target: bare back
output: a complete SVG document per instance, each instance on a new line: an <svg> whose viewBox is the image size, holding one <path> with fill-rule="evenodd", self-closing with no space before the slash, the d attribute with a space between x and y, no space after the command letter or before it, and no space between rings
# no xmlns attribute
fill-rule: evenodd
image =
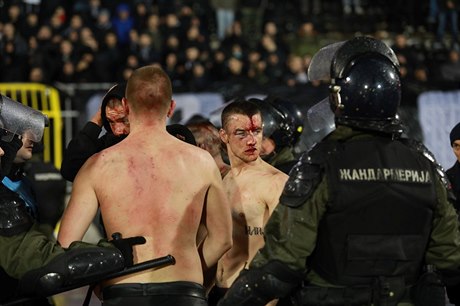
<svg viewBox="0 0 460 306"><path fill-rule="evenodd" d="M219 262L216 280L218 286L222 288L229 288L240 272L252 259L260 248L264 246L264 227L274 209L278 203L281 193L288 178L287 175L265 162L259 159L256 167L249 167L244 169L239 172L232 170L224 177L224 188L230 203L232 209L233 231L233 247L223 257Z"/></svg>
<svg viewBox="0 0 460 306"><path fill-rule="evenodd" d="M209 154L201 149L185 143L166 133L155 131L151 137L145 133L137 135L130 135L122 142L98 155L93 162L91 180L99 203L107 234L110 235L115 232L120 232L126 237L141 235L147 239L146 244L135 247L135 262L140 262L171 254L177 259L175 265L153 271L142 272L128 276L121 280L112 280L111 283L124 282L157 282L182 280L203 283L203 278L201 265L196 243L196 237L207 193L210 188L215 188L220 176L218 170Z"/></svg>

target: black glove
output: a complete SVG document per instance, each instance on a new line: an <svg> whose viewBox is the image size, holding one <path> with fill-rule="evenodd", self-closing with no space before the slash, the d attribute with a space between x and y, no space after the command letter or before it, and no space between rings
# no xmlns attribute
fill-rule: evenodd
<svg viewBox="0 0 460 306"><path fill-rule="evenodd" d="M125 267L129 267L133 265L133 250L132 246L134 245L145 244L146 242L145 238L141 236L137 236L128 238L122 238L122 235L117 232L113 234L112 235L113 240L108 241L114 245L114 246L120 250L125 260Z"/></svg>

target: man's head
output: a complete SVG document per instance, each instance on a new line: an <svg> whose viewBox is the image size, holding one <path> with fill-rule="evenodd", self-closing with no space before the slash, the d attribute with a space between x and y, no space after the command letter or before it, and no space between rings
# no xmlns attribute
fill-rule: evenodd
<svg viewBox="0 0 460 306"><path fill-rule="evenodd" d="M116 136L126 135L129 134L130 128L128 117L128 112L127 108L123 105L122 100L125 94L126 84L122 83L123 84L117 84L110 88L102 100L101 107L101 116L102 122L104 127L108 133L112 133Z"/></svg>
<svg viewBox="0 0 460 306"><path fill-rule="evenodd" d="M189 128L184 125L180 124L170 124L172 125L167 125L166 128L167 132L177 138L185 142L195 146L197 145L194 135Z"/></svg>
<svg viewBox="0 0 460 306"><path fill-rule="evenodd" d="M401 96L401 86L398 61L392 49L382 42L373 38L362 36L343 42L328 45L316 53L311 62L308 73L310 80L318 80L325 79L330 81L330 96L329 100L338 122L345 124L352 122L360 122L364 124L371 121L386 124L396 119Z"/></svg>
<svg viewBox="0 0 460 306"><path fill-rule="evenodd" d="M221 145L222 143L220 138L218 129L209 121L205 121L203 122L199 122L187 124L187 128L192 132L198 146L203 149L209 152L213 157L221 154Z"/></svg>
<svg viewBox="0 0 460 306"><path fill-rule="evenodd" d="M133 113L136 116L144 116L148 117L152 120L159 119L164 120L172 114L175 104L172 98L172 85L169 77L162 68L156 65L150 65L136 69L128 79L126 90L126 97L129 107L129 111Z"/></svg>
<svg viewBox="0 0 460 306"><path fill-rule="evenodd" d="M225 107L221 115L221 122L222 127L219 132L221 140L226 144L229 157L233 156L245 162L250 162L256 160L259 156L261 148L263 133L262 117L260 111L256 105L243 99L238 99Z"/></svg>
<svg viewBox="0 0 460 306"><path fill-rule="evenodd" d="M451 146L456 157L459 162L460 160L460 123L459 123L451 130L450 135L450 140Z"/></svg>

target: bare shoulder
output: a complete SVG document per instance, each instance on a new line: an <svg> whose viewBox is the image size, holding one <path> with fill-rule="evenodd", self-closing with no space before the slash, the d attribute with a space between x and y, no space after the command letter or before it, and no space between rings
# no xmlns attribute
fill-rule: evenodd
<svg viewBox="0 0 460 306"><path fill-rule="evenodd" d="M178 149L177 153L183 162L187 164L188 167L198 169L202 172L206 171L210 171L212 172L216 171L220 173L218 168L213 158L209 152L198 147L186 143L182 143L177 147Z"/></svg>
<svg viewBox="0 0 460 306"><path fill-rule="evenodd" d="M122 149L115 145L94 154L87 160L79 171L83 173L87 176L91 174L98 176L102 173L115 169L125 162L126 152Z"/></svg>
<svg viewBox="0 0 460 306"><path fill-rule="evenodd" d="M269 179L280 181L284 181L285 183L289 177L289 176L280 170L266 162L263 163L265 163L264 172L265 170L268 174Z"/></svg>
<svg viewBox="0 0 460 306"><path fill-rule="evenodd" d="M182 144L182 145L187 153L188 154L190 154L204 163L211 163L209 162L215 163L214 160L209 152L199 147L185 143Z"/></svg>

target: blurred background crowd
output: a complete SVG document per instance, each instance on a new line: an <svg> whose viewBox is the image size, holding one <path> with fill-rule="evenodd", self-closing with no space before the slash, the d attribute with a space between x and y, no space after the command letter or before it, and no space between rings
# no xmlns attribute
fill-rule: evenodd
<svg viewBox="0 0 460 306"><path fill-rule="evenodd" d="M109 0L81 0L71 1L49 0L1 0L0 8L0 82L36 82L48 84L61 88L69 84L78 89L84 84L102 83L109 84L125 81L134 69L147 64L158 63L167 71L173 83L174 92L213 92L221 94L226 102L235 96L253 93L276 94L300 103L307 101L317 102L327 94L327 86L319 82L308 82L307 69L312 56L319 48L329 43L346 39L356 35L369 35L384 40L396 53L401 64L403 95L403 111L413 116L419 94L432 90L454 90L460 88L460 65L458 33L458 3L454 0L400 0L396 1L342 0L290 0L286 1L264 0L139 0L131 1ZM73 107L82 112L90 94L74 96ZM416 122L412 128L416 135L418 129Z"/></svg>

